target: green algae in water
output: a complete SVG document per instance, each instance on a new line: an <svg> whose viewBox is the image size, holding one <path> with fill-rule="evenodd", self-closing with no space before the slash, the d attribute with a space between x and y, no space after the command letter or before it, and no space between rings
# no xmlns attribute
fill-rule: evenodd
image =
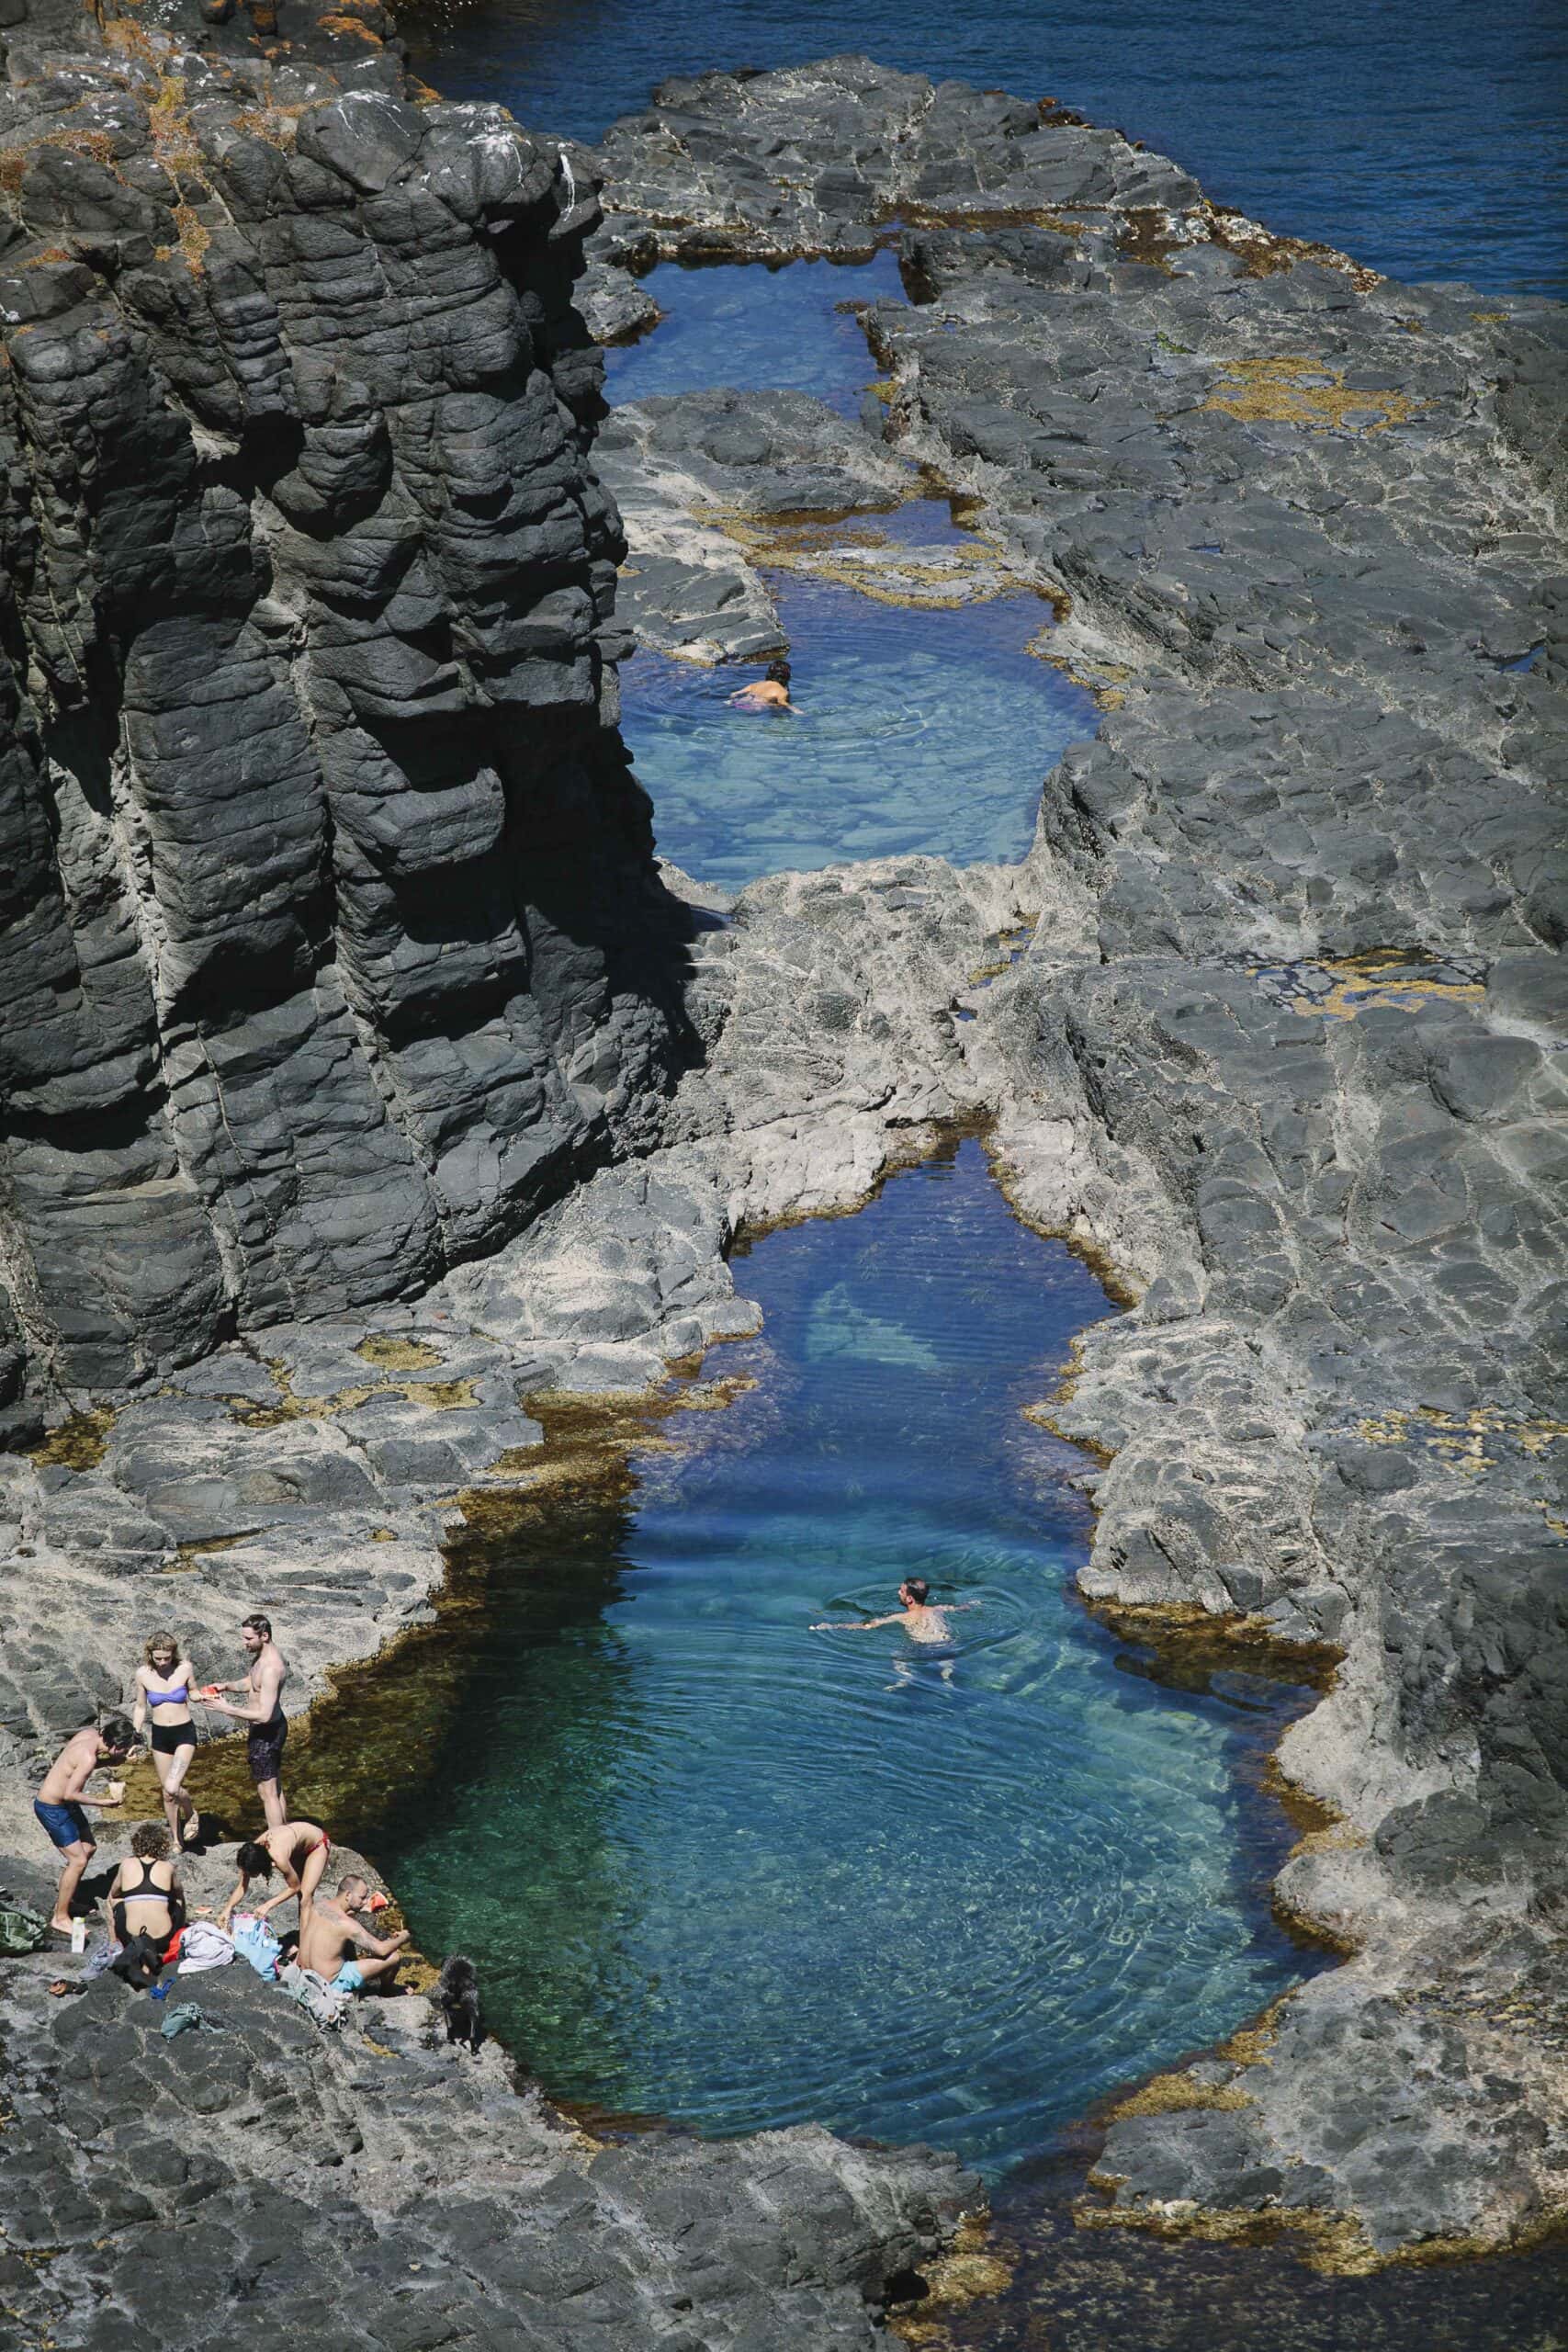
<svg viewBox="0 0 1568 2352"><path fill-rule="evenodd" d="M660 2113L715 2134L817 2119L852 2133L946 2143L991 2172L1030 2153L1111 2086L1230 2030L1312 1964L1271 1927L1258 1894L1284 1848L1232 1767L1271 1701L1239 1676L1229 1701L1180 1694L1114 1669L1117 1646L1066 1592L1086 1547L1086 1509L1064 1479L1082 1460L1021 1417L1059 1377L1071 1333L1111 1309L1082 1262L1016 1223L974 1144L895 1180L861 1215L773 1234L737 1269L767 1314L763 1338L708 1360L759 1382L726 1412L676 1417L681 1451L643 1457L634 1498L496 1565L487 1621L427 1783L372 1840L421 1942L478 1960L491 2021L556 2095L621 2113ZM886 1607L907 1572L978 1607L953 1620L954 1656L928 1658L896 1632L813 1634L812 1620Z"/></svg>

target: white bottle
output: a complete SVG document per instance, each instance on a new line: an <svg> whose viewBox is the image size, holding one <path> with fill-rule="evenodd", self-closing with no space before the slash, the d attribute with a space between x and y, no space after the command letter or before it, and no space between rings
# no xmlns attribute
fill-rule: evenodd
<svg viewBox="0 0 1568 2352"><path fill-rule="evenodd" d="M84 1917L76 1917L72 1920L71 1934L71 1949L73 1953L80 1955L85 1952L86 1941L86 1923Z"/></svg>

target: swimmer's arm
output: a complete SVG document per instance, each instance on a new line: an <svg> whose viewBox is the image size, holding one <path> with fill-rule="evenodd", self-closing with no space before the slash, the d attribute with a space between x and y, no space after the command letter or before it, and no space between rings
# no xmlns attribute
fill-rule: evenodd
<svg viewBox="0 0 1568 2352"><path fill-rule="evenodd" d="M870 1630L903 1622L903 1611L866 1620L841 1622L822 1622L812 1625L808 1630Z"/></svg>

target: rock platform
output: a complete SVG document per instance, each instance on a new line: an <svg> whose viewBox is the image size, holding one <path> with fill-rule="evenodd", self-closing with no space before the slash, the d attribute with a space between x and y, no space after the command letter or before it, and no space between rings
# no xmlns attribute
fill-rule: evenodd
<svg viewBox="0 0 1568 2352"><path fill-rule="evenodd" d="M983 1120L1019 1212L1099 1253L1135 1304L1089 1334L1055 1425L1105 1454L1087 1596L1174 1640L1193 1628L1336 1666L1328 1694L1286 1736L1280 1767L1319 1810L1277 1891L1282 1907L1347 1951L1245 2044L1111 2126L1085 2211L1166 2233L1292 2227L1342 2266L1517 2244L1567 2212L1568 1517L1562 1329L1568 582L1561 553L1568 324L1561 306L1392 283L1213 209L1177 166L1041 106L841 61L669 85L592 153L566 146L574 190L604 178L604 224L587 238L595 298L627 303L653 257L859 255L897 238L910 300L868 316L886 401L854 428L766 394L645 403L605 452L618 498L666 529L671 571L639 597L647 637L707 658L761 650L767 581L702 507L794 515L942 482L1059 617L1049 650L1097 692L1103 725L1044 779L1035 847L1021 866L959 869L919 856L755 883L731 901L654 866L626 771L604 804L585 733L550 786L507 786L570 864L612 807L603 968L563 925L560 1050L592 1104L552 1136L563 1188L513 1186L468 1118L464 1024L416 1028L435 1104L425 1170L448 1148L482 1201L454 1246L389 1250L400 1279L346 1283L354 1219L253 1308L227 1241L205 1276L212 1191L173 1159L49 1160L37 1231L81 1193L106 1265L101 1184L152 1234L175 1196L191 1241L175 1326L138 1309L133 1355L57 1357L27 1285L6 1398L27 1452L0 1455L0 1527L6 1538L0 1836L32 1837L24 1782L85 1706L117 1701L147 1626L170 1616L216 1668L245 1609L270 1606L305 1694L423 1615L470 1499L536 1476L541 1396L639 1388L746 1323L723 1260L737 1230L852 1203L940 1123ZM51 846L28 904L121 922L107 854L149 871L130 820L67 876ZM910 2223L885 2211L876 2257L812 2273L843 2327L870 2327L858 2289L904 2258ZM93 1041L70 1063L86 1094L11 1103L23 1159L95 1106ZM355 1008L352 1051L386 1089L351 1135L404 1132L401 1063ZM721 2296L686 2314L638 2301L636 2342L737 2340ZM354 2166L333 2173L381 2250L423 2222ZM503 412L448 407L485 517ZM372 200L330 157L296 201L301 221ZM236 1066L275 1116L245 996ZM635 2154L649 2183L706 2160L663 2142ZM308 147L340 102L310 86L293 98ZM400 970L430 945L413 914L383 935ZM390 164L376 202L425 170L423 142ZM65 2056L39 2061L39 2116L71 2079ZM226 498L233 461L200 456Z"/></svg>

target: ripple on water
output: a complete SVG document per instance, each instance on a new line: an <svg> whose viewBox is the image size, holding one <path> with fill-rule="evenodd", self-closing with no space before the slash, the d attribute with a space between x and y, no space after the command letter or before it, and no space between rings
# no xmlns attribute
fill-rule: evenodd
<svg viewBox="0 0 1568 2352"><path fill-rule="evenodd" d="M725 1356L760 1379L725 1415L693 1416L689 1453L660 1456L631 1510L588 1550L564 1523L558 1555L530 1555L531 1582L495 1577L490 1631L428 1795L376 1838L420 1937L479 1958L491 2016L557 2094L621 2111L660 2112L718 2134L816 2118L854 2133L944 2142L992 2172L1027 2153L1111 2086L1232 2029L1301 1972L1301 1957L1271 1928L1255 1891L1280 1842L1238 1791L1232 1750L1247 1715L1114 1670L1116 1645L1067 1596L1083 1542L1082 1503L1042 1467L1063 1452L1020 1417L1060 1375L1068 1334L1109 1308L1087 1268L1016 1224L972 1142L952 1159L900 1176L861 1216L773 1234L737 1262L740 1286L763 1303L767 1338ZM952 1656L924 1657L897 1630L820 1634L814 1620L890 1609L908 1573L978 1609L954 1619Z"/></svg>
<svg viewBox="0 0 1568 2352"><path fill-rule="evenodd" d="M1032 838L1042 781L1069 743L1093 735L1099 718L1090 695L1026 650L1049 621L1049 609L1033 596L1007 597L954 610L922 611L883 605L847 589L783 573L772 580L789 644L797 713L757 715L732 710L727 699L753 670L706 670L644 652L622 667L623 727L639 777L653 797L660 853L701 879L734 888L762 874L921 851L964 863L1021 858Z"/></svg>

